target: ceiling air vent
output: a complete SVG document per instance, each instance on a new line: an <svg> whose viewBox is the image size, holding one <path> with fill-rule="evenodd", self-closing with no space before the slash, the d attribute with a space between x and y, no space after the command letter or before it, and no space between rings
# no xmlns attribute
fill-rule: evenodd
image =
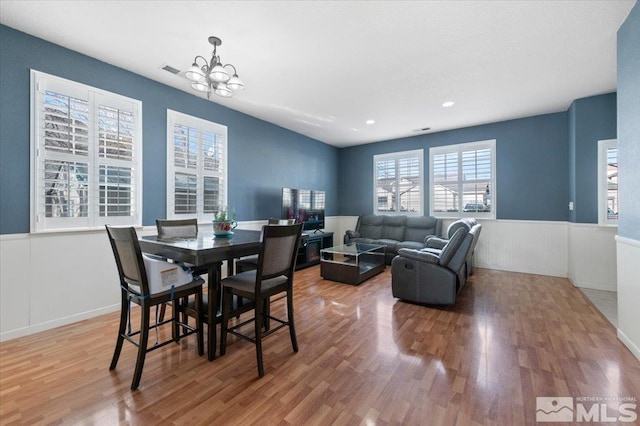
<svg viewBox="0 0 640 426"><path fill-rule="evenodd" d="M162 69L176 75L180 73L181 71L175 68L170 66L171 65L166 65L162 67Z"/></svg>

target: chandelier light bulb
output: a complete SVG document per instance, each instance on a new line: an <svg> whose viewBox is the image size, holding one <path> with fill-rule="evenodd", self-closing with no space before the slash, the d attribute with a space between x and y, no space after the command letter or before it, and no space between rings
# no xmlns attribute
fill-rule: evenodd
<svg viewBox="0 0 640 426"><path fill-rule="evenodd" d="M194 82L204 80L205 76L199 66L194 62L192 65L185 73L186 78Z"/></svg>
<svg viewBox="0 0 640 426"><path fill-rule="evenodd" d="M230 78L230 77L226 71L219 62L213 68L209 74L209 78L214 81L223 83L227 82Z"/></svg>
<svg viewBox="0 0 640 426"><path fill-rule="evenodd" d="M224 83L220 83L217 87L214 92L218 95L224 97L231 97L232 93L230 89Z"/></svg>
<svg viewBox="0 0 640 426"><path fill-rule="evenodd" d="M244 84L240 79L237 74L234 74L231 78L227 83L228 87L234 90L243 90L244 88Z"/></svg>
<svg viewBox="0 0 640 426"><path fill-rule="evenodd" d="M209 91L209 87L207 83L203 81L194 81L196 82L192 82L191 87L196 90L203 92L205 92Z"/></svg>

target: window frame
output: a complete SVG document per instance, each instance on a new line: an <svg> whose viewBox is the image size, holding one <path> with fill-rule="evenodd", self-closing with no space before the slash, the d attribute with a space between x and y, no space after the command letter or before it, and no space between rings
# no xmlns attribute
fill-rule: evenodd
<svg viewBox="0 0 640 426"><path fill-rule="evenodd" d="M142 226L142 169L143 165L142 108L141 101L43 72L30 69L30 233L71 232L102 229L105 224L118 225ZM42 125L44 118L44 97L47 90L68 97L72 97L86 101L88 113L87 118L87 154L61 153L45 149L46 131ZM46 217L46 202L41 195L45 188L46 161L85 163L87 168L87 215L80 217ZM110 158L100 155L100 139L99 114L101 106L130 110L133 117L131 122L133 126L131 157L130 161ZM100 193L101 184L100 177L102 167L130 168L131 215L123 216L100 215L101 202Z"/></svg>
<svg viewBox="0 0 640 426"><path fill-rule="evenodd" d="M373 155L373 214L396 215L421 216L425 213L424 204L424 149L413 150ZM419 162L419 180L420 184L419 193L419 211L404 211L400 210L394 211L384 211L378 210L378 196L377 192L378 188L377 173L377 162L382 161L405 159L412 159L417 158ZM396 192L398 188L397 182L395 186ZM396 165L396 174L397 172L397 163Z"/></svg>
<svg viewBox="0 0 640 426"><path fill-rule="evenodd" d="M195 217L199 223L209 222L213 220L215 212L204 213L204 177L218 177L223 180L222 195L219 202L221 208L227 206L228 200L228 131L227 126L176 111L167 109L167 159L166 168L167 172L166 215L167 219L182 219ZM222 172L205 172L203 162L203 146L201 142L198 145L196 179L196 213L175 214L175 175L184 171L175 166L174 133L175 124L179 124L197 129L201 132L207 131L222 137Z"/></svg>
<svg viewBox="0 0 640 426"><path fill-rule="evenodd" d="M495 220L497 217L497 188L496 165L497 161L496 154L496 139L490 139L488 140L478 141L456 144L438 146L429 148L429 213L431 216L444 218L458 218L471 217L479 219L488 219ZM464 198L460 197L459 202L458 211L454 212L434 212L435 193L434 158L437 154L450 153L456 153L458 156L458 178L457 182L460 193L464 193L462 187L464 183L469 183L475 181L485 182L488 179L476 179L466 180L462 179L463 169L462 163L463 159L462 153L470 151L484 150L489 149L491 153L491 176L489 183L491 190L491 212L464 212Z"/></svg>
<svg viewBox="0 0 640 426"><path fill-rule="evenodd" d="M606 182L607 178L608 158L608 150L612 148L618 149L617 139L598 140L597 170L598 188L597 200L598 206L598 225L604 227L618 227L618 218L609 218L607 213L608 205L608 186ZM619 205L619 193L618 195L618 207Z"/></svg>

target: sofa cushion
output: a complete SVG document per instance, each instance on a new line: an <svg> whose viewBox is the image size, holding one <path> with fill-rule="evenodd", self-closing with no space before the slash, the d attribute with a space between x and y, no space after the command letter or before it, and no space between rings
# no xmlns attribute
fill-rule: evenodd
<svg viewBox="0 0 640 426"><path fill-rule="evenodd" d="M399 253L399 250L404 248L408 249L412 249L419 250L423 248L424 244L420 242L416 241L400 241L396 246L396 247Z"/></svg>
<svg viewBox="0 0 640 426"><path fill-rule="evenodd" d="M415 241L424 242L425 238L430 235L438 236L437 224L439 220L433 217L419 216L407 217L404 238L400 238L400 240L409 241Z"/></svg>
<svg viewBox="0 0 640 426"><path fill-rule="evenodd" d="M352 243L375 244L374 243L374 239L370 238L366 238L360 237L359 238L355 238L350 241Z"/></svg>
<svg viewBox="0 0 640 426"><path fill-rule="evenodd" d="M383 223L383 216L371 215L364 215L360 217L360 221L358 231L362 237L374 239L378 239L383 237L382 233Z"/></svg>
<svg viewBox="0 0 640 426"><path fill-rule="evenodd" d="M440 254L440 265L447 266L453 258L457 252L460 246L468 233L467 228L461 227L456 230L454 234Z"/></svg>
<svg viewBox="0 0 640 426"><path fill-rule="evenodd" d="M383 225L382 234L381 238L390 240L401 241L404 239L405 227L407 216L396 216L384 215L383 218Z"/></svg>
<svg viewBox="0 0 640 426"><path fill-rule="evenodd" d="M385 247L385 253L397 253L396 245L398 244L398 241L389 239L376 239L378 240L374 240L371 244L375 244L384 245Z"/></svg>
<svg viewBox="0 0 640 426"><path fill-rule="evenodd" d="M451 223L447 230L447 236L450 238L455 232L458 228L463 227L467 229L468 232L472 227L477 224L476 220L472 218L462 218Z"/></svg>

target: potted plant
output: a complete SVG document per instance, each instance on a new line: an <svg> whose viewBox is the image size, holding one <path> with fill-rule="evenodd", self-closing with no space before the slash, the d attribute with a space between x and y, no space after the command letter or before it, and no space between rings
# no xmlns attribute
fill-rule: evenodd
<svg viewBox="0 0 640 426"><path fill-rule="evenodd" d="M228 237L233 235L233 229L237 228L237 223L235 219L235 210L230 210L227 206L223 206L219 211L214 214L213 227L214 235L218 237Z"/></svg>

